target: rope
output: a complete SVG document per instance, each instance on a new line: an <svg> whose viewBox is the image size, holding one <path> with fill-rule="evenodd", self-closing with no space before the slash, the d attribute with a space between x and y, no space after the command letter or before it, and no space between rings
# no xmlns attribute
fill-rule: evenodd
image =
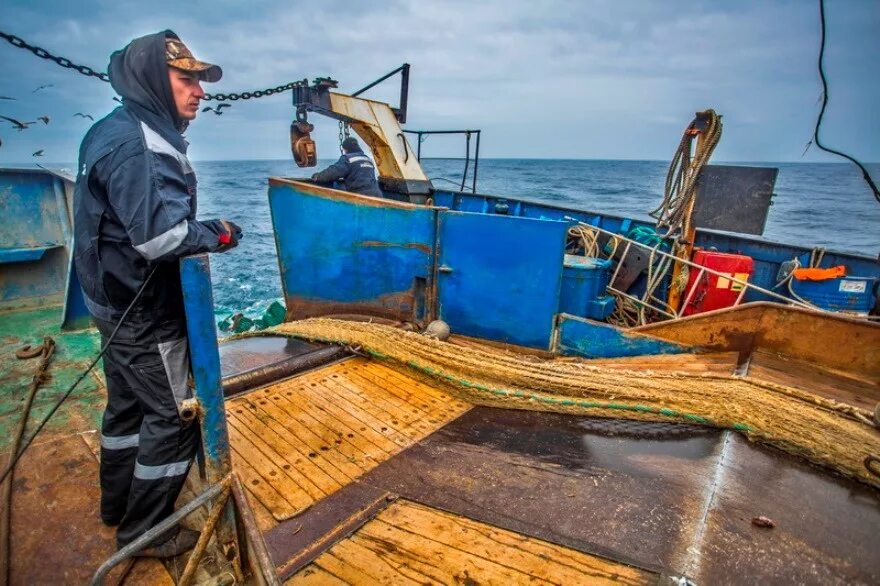
<svg viewBox="0 0 880 586"><path fill-rule="evenodd" d="M797 389L767 382L716 374L662 373L645 370L625 370L593 365L589 361L549 360L489 347L459 346L380 324L319 318L287 323L266 331L262 335L283 335L316 341L359 346L364 352L418 378L425 378L456 396L477 405L547 411L604 417L692 423L740 431L752 440L771 445L880 488L880 480L864 468L866 455L880 453L880 434L871 422L871 413Z"/></svg>
<svg viewBox="0 0 880 586"><path fill-rule="evenodd" d="M33 348L25 346L15 353L18 358L24 360L41 356L40 361L35 370L30 384L28 388L22 413L10 451L10 471L8 476L2 480L2 502L3 510L0 519L0 569L0 577L5 585L10 583L11 521L12 497L15 465L32 406L38 388L49 379L48 369L50 360L55 350L55 342L53 338L47 336L41 345Z"/></svg>
<svg viewBox="0 0 880 586"><path fill-rule="evenodd" d="M686 235L690 227L690 214L696 194L696 185L703 168L707 163L720 139L722 131L721 118L714 110L710 109L699 113L685 131L669 167L664 188L664 197L661 204L649 215L657 220L657 233L662 236ZM700 133L704 139L698 142L694 159L690 160L693 140ZM707 121L706 129L701 131L697 127L697 121L704 117Z"/></svg>
<svg viewBox="0 0 880 586"><path fill-rule="evenodd" d="M592 230L588 227L579 223L578 225L572 226L568 229L568 237L579 241L584 250L582 256L596 258L600 257L598 241L598 231Z"/></svg>

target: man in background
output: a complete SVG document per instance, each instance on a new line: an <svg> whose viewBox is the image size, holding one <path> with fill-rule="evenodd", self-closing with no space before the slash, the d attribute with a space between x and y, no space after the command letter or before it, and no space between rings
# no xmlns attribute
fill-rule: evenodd
<svg viewBox="0 0 880 586"><path fill-rule="evenodd" d="M204 94L200 82L217 82L223 73L218 66L198 61L173 32L166 31L138 38L111 55L108 72L113 89L122 97L122 105L90 128L81 145L75 196L75 265L88 308L107 346L103 359L108 398L102 424L100 480L102 521L117 528L117 546L122 549L171 514L200 442L198 425L183 423L178 411L180 403L192 395L188 386L189 356L178 259L191 254L226 251L237 244L241 229L228 220L196 220L196 176L186 154L188 144L181 135L196 116ZM177 527L157 537L139 556L173 557L195 546L199 533ZM130 307L129 314L120 326L122 314Z"/></svg>
<svg viewBox="0 0 880 586"><path fill-rule="evenodd" d="M336 163L321 171L312 175L312 179L317 182L328 184L338 180L343 181L346 191L366 195L379 197L383 196L376 179L375 166L368 156L363 152L357 140L353 137L347 137L342 143L343 154Z"/></svg>

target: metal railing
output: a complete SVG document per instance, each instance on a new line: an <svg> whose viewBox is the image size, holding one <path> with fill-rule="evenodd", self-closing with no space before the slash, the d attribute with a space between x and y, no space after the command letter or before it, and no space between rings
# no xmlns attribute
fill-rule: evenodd
<svg viewBox="0 0 880 586"><path fill-rule="evenodd" d="M565 219L618 241L617 247L622 241L626 243L620 255L620 259L610 279L606 291L627 299L641 306L646 307L670 319L680 318L692 300L704 275L711 274L742 287L732 307L740 304L749 290L757 292L784 303L814 311L829 312L822 308L794 299L739 278L730 273L724 273L677 257L659 248L662 243L652 247L611 231L575 219L567 216ZM648 267L653 266L657 258L678 262L688 267L688 271L697 270L696 278L692 280L684 300L680 307L673 311L652 304L646 299L652 296L653 290L649 287L645 293L645 300L618 289L614 285L623 263L633 246L648 252Z"/></svg>

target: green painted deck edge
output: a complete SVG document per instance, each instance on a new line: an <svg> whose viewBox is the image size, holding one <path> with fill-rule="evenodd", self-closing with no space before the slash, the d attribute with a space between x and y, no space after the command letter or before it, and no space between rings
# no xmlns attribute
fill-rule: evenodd
<svg viewBox="0 0 880 586"><path fill-rule="evenodd" d="M56 351L50 362L50 380L38 389L29 420L28 434L70 386L100 350L100 336L96 330L90 329L71 332L61 331L62 307L57 305L35 309L17 310L0 312L0 453L8 450L19 421L27 389L39 359L20 360L15 357L15 351L26 344L40 344L45 336L50 336L56 341ZM105 393L103 389L103 372L99 364L94 370L95 375L87 377L48 423L43 433L53 435L78 432L99 427L105 403Z"/></svg>

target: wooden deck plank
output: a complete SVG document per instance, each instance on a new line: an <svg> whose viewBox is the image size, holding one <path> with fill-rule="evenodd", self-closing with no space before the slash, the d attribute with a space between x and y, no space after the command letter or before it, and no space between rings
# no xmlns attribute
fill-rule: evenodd
<svg viewBox="0 0 880 586"><path fill-rule="evenodd" d="M401 422L402 413L398 409L391 410L376 399L372 400L355 391L350 387L350 383L346 384L334 381L328 381L324 383L335 392L337 396L346 400L359 409L373 417L384 426L400 435L411 439L420 435L418 430L408 425L406 421Z"/></svg>
<svg viewBox="0 0 880 586"><path fill-rule="evenodd" d="M419 391L414 391L410 389L401 389L397 382L382 378L378 373L371 374L364 369L354 369L342 371L343 375L352 383L358 385L377 385L382 387L387 391L409 404L412 412L431 412L432 408L428 400L429 396Z"/></svg>
<svg viewBox="0 0 880 586"><path fill-rule="evenodd" d="M651 573L491 526L469 519L406 501L397 501L352 535L336 544L296 575L287 583L298 583L309 578L314 570L326 571L352 584L374 583L503 584L646 584L657 578Z"/></svg>
<svg viewBox="0 0 880 586"><path fill-rule="evenodd" d="M628 567L614 564L614 572L608 573L609 562L601 559L557 546L510 531L501 529L459 516L413 503L405 506L392 507L381 513L378 518L392 525L429 538L489 560L498 560L503 565L524 571L530 575L553 582L578 583L588 577L591 582L611 578L620 583L638 584L642 572Z"/></svg>
<svg viewBox="0 0 880 586"><path fill-rule="evenodd" d="M349 586L350 583L343 580L319 567L312 565L306 570L297 574L286 581L284 585L291 585L296 586L305 585L326 586L324 585L337 586Z"/></svg>
<svg viewBox="0 0 880 586"><path fill-rule="evenodd" d="M365 363L352 365L356 371L365 375L375 374L385 380L396 382L398 387L409 388L423 392L426 396L434 398L437 402L431 401L433 409L439 404L446 404L458 407L464 407L468 404L452 396L445 391L432 385L433 380L421 373L414 371L401 372L380 363Z"/></svg>
<svg viewBox="0 0 880 586"><path fill-rule="evenodd" d="M406 381L413 381L411 387L414 392L424 393L426 402L430 405L432 412L446 412L450 413L468 409L470 404L439 388L430 386L438 383L425 374L411 371L406 374L399 373L388 367L377 365L381 367L375 370L376 376L392 384L397 384L398 388L408 388Z"/></svg>
<svg viewBox="0 0 880 586"><path fill-rule="evenodd" d="M288 390L284 394L289 402L302 400L304 408L302 412L304 416L310 418L320 426L325 427L335 433L341 433L347 437L349 433L353 433L355 437L360 437L367 440L367 445L360 446L364 453L375 454L374 446L389 454L397 450L397 444L379 433L374 433L365 427L363 423L346 411L326 408L323 401L314 400L315 393L309 391L307 387L300 385L295 390L295 395ZM320 391L327 391L323 387ZM332 392L328 393L332 396Z"/></svg>
<svg viewBox="0 0 880 586"><path fill-rule="evenodd" d="M237 454L257 472L264 482L272 485L282 497L286 501L297 510L307 508L314 500L292 479L286 473L280 465L264 454L243 434L234 426L230 424L229 429L230 440Z"/></svg>
<svg viewBox="0 0 880 586"><path fill-rule="evenodd" d="M421 409L415 408L409 403L400 399L390 392L387 386L383 389L387 392L382 394L371 393L364 391L362 385L346 376L336 377L334 374L333 382L338 385L350 391L367 402L371 403L386 412L395 419L406 423L410 423L416 420L425 413Z"/></svg>
<svg viewBox="0 0 880 586"><path fill-rule="evenodd" d="M239 474L242 483L255 498L268 509L276 520L283 520L294 516L300 509L290 504L276 489L272 483L266 482L262 475L249 464L247 459L243 457L237 452L235 444L233 442L232 457L233 469Z"/></svg>
<svg viewBox="0 0 880 586"><path fill-rule="evenodd" d="M473 581L477 583L504 584L520 584L525 582L543 584L547 581L534 578L523 572L471 554L466 551L443 544L430 538L412 533L377 519L360 528L358 533L361 537L373 539L388 548L392 547L423 563L432 565L447 574L449 578L446 583ZM499 548L498 555L503 556L503 549Z"/></svg>
<svg viewBox="0 0 880 586"><path fill-rule="evenodd" d="M322 368L254 391L230 400L227 405L231 439L242 468L247 487L275 519L286 518L336 491L466 411L471 407L461 401L451 405L452 398L437 390L425 391L426 385L412 379L408 387L403 376L391 377L389 368L363 359L354 359ZM357 361L358 374L354 374L350 366Z"/></svg>
<svg viewBox="0 0 880 586"><path fill-rule="evenodd" d="M458 407L449 404L454 398L448 397L449 401L432 406L430 402L431 397L420 392L416 394L400 387L398 382L388 376L389 369L381 367L376 369L374 383L388 391L386 400L408 416L405 420L414 427L423 431L433 430L441 419L457 416L467 409L466 405ZM352 385L356 385L363 380L362 376L364 369L361 373L353 372L346 375ZM415 388L414 384L411 388Z"/></svg>
<svg viewBox="0 0 880 586"><path fill-rule="evenodd" d="M392 440L366 427L363 423L344 411L338 410L334 411L326 409L321 405L309 403L305 401L308 411L307 417L311 419L321 426L328 428L333 432L341 435L348 439L365 454L375 454L376 448L388 454L397 452L398 447ZM302 397L307 394L305 388L299 388L295 391ZM288 391L284 393L289 401L293 401L292 392Z"/></svg>
<svg viewBox="0 0 880 586"><path fill-rule="evenodd" d="M307 392L307 388L295 379L289 382L293 386L284 389L283 395L287 401L279 404L285 407L290 415L299 419L300 423L310 428L316 424L319 428L326 428L336 433L342 433L347 439L350 432L355 437L362 437L374 446L379 448L387 453L394 453L397 449L397 445L390 439L366 427L365 424L346 411L340 409L336 409L322 401L309 399L315 394ZM361 446L365 453L373 453L373 448ZM310 419L308 423L303 418Z"/></svg>
<svg viewBox="0 0 880 586"><path fill-rule="evenodd" d="M873 411L875 406L880 400L880 386L877 382L856 378L799 360L765 352L756 352L752 357L749 368L748 377L794 387L831 399Z"/></svg>
<svg viewBox="0 0 880 586"><path fill-rule="evenodd" d="M321 413L313 413L313 407L310 400L301 400L297 396L297 403L285 397L268 402L260 408L271 413L276 421L287 430L291 437L303 443L308 449L306 455L343 485L360 474L369 466L363 461L364 455L352 448L343 453L331 448L338 437ZM278 407L279 411L273 409Z"/></svg>
<svg viewBox="0 0 880 586"><path fill-rule="evenodd" d="M284 397L275 403L291 415L298 425L295 430L301 437L305 437L318 451L328 452L325 447L338 446L341 454L324 454L334 465L352 478L372 468L377 458L382 462L390 450L377 446L359 433L353 423L342 420L337 415L321 408L313 397L309 397L307 391L300 389L297 400L302 399L301 405L297 405L293 397ZM315 447L315 439L321 444Z"/></svg>
<svg viewBox="0 0 880 586"><path fill-rule="evenodd" d="M343 396L333 395L333 402L329 401L325 396L317 392L314 388L308 386L302 388L307 392L317 405L335 416L342 418L349 417L352 421L360 423L359 429L364 426L386 437L400 447L404 447L410 444L410 439L390 428L377 418L354 405Z"/></svg>
<svg viewBox="0 0 880 586"><path fill-rule="evenodd" d="M390 584L416 584L416 582L400 571L394 565L387 563L377 563L374 555L370 552L348 542L342 542L338 548L334 548L334 552L322 557L316 565L327 570L353 584L373 583Z"/></svg>
<svg viewBox="0 0 880 586"><path fill-rule="evenodd" d="M325 495L339 488L341 484L310 460L307 455L308 451L304 445L296 443L292 435L284 432L282 427L277 424L273 419L258 417L249 410L236 408L234 417L249 427L260 436L267 439L271 438L271 443L277 446L276 450L287 463L281 466L287 470L292 467L296 467L298 473L306 478L318 488Z"/></svg>
<svg viewBox="0 0 880 586"><path fill-rule="evenodd" d="M336 465L332 459L324 463L321 448L327 445L327 441L314 433L321 427L317 421L305 419L295 409L291 409L292 413L285 409L286 403L280 400L269 402L253 414L262 414L261 420L264 425L271 428L282 437L290 447L290 453L294 458L295 466L300 460L303 473L307 475L315 474L324 479L320 482L331 491L347 483L354 475L348 473L350 461L346 454L347 463ZM329 478L336 487L329 486L326 478Z"/></svg>
<svg viewBox="0 0 880 586"><path fill-rule="evenodd" d="M256 421L249 421L241 414L229 418L230 424L235 426L238 432L254 447L259 450L261 454L270 460L280 469L276 474L284 474L312 499L321 498L339 486L337 483L326 491L319 487L313 480L317 476L313 474L306 475L302 470L307 466L306 461L277 435L271 430L261 425ZM275 477L275 470L271 470L269 475Z"/></svg>
<svg viewBox="0 0 880 586"><path fill-rule="evenodd" d="M313 405L310 414L300 413L297 418L301 425L306 425L329 445L334 446L351 462L355 463L360 469L357 475L373 468L377 462L383 461L391 454L396 452L398 448L394 443L383 438L369 438L356 427L355 423L345 422Z"/></svg>

